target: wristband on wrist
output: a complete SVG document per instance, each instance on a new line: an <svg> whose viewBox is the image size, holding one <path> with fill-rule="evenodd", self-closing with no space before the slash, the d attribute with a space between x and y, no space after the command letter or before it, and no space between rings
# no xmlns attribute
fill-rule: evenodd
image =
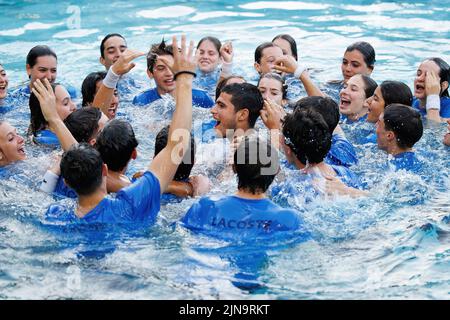
<svg viewBox="0 0 450 320"><path fill-rule="evenodd" d="M55 190L59 177L59 176L49 170L47 170L44 176L42 183L41 182L40 190L46 193L51 193Z"/></svg>
<svg viewBox="0 0 450 320"><path fill-rule="evenodd" d="M232 62L228 63L224 62L222 64L222 70L221 70L224 76L227 76L232 74L232 70L233 64Z"/></svg>
<svg viewBox="0 0 450 320"><path fill-rule="evenodd" d="M192 71L187 71L187 70L185 71L180 71L174 74L173 79L175 82L177 78L177 77L182 74L189 74L193 76L194 76L194 79L197 75L196 73Z"/></svg>
<svg viewBox="0 0 450 320"><path fill-rule="evenodd" d="M440 99L439 95L435 94L433 94L426 97L426 110L434 109L435 110L440 110Z"/></svg>
<svg viewBox="0 0 450 320"><path fill-rule="evenodd" d="M294 73L294 75L296 78L300 78L301 74L307 69L306 66L302 65L303 64L298 64L297 68Z"/></svg>
<svg viewBox="0 0 450 320"><path fill-rule="evenodd" d="M111 89L115 89L120 78L120 76L113 72L112 67L110 67L105 78L103 79L103 83L105 86L106 87Z"/></svg>

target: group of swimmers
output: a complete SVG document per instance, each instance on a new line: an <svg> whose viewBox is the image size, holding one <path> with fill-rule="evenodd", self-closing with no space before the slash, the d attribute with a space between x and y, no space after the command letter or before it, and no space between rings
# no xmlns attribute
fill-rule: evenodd
<svg viewBox="0 0 450 320"><path fill-rule="evenodd" d="M131 159L136 159L138 143L131 123L118 115L120 100L136 84L130 74L135 65L134 60L146 54L128 48L124 36L115 33L105 36L100 45L100 61L106 71L90 73L82 82L82 105L79 109L73 101L77 91L57 83L57 54L47 46L40 45L31 49L26 59L26 71L30 80L27 86L8 93L8 78L5 69L0 64L0 170L9 170L14 164L27 158L25 140L7 120L8 114L15 107L10 103L24 98L28 99L30 120L28 134L32 144L49 145L64 151L58 163L47 170L40 187L43 192L76 199L76 207L69 207L58 202L48 208L45 217L49 222L153 225L156 220L162 201L208 195L211 177L191 175L196 151L192 122L193 107L210 109L216 137L230 140L232 160L228 169L237 176L237 193L217 199L205 196L193 205L181 219L182 225L192 230L215 234L226 232L251 240L254 236L286 232L305 231L301 217L294 209L271 201L281 194L290 194L301 180L313 181L318 175L326 181L326 193L359 197L368 194L351 168L358 162L355 146L373 143L388 154L391 168L420 174L422 164L413 148L423 135L423 122L447 122L449 131L443 138L443 143L450 147L450 99L449 95L450 67L443 59L434 57L420 62L414 82L414 94L405 83L393 80L384 81L378 85L370 76L375 66L375 50L368 42L357 42L347 47L342 60L342 79L321 88L312 81L305 65L298 61L297 44L291 36L284 34L258 46L255 51L254 67L260 77L256 85L247 82L245 75L233 74L233 45L229 42L223 44L215 37L205 37L195 46L182 35L181 42L174 36L170 45L163 41L152 45L146 56L148 76L157 86L136 95L132 100L132 106L150 108L166 95L174 98L175 106L170 125L163 127L156 137L154 157L145 171L127 177L127 169ZM273 182L280 170L295 170L297 179ZM356 129L356 140L351 142L342 128L343 123ZM291 100L292 92L300 88L307 94L304 98Z"/></svg>

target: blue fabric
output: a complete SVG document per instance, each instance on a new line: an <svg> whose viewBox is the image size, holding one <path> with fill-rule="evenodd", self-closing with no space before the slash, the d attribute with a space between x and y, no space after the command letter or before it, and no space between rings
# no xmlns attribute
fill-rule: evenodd
<svg viewBox="0 0 450 320"><path fill-rule="evenodd" d="M395 167L396 170L404 170L409 171L414 173L418 173L422 171L423 164L422 162L418 160L416 154L413 152L404 152L393 157L389 162L391 164Z"/></svg>
<svg viewBox="0 0 450 320"><path fill-rule="evenodd" d="M42 130L37 133L37 135L33 138L36 143L44 145L59 147L60 143L56 135L52 131L48 130Z"/></svg>
<svg viewBox="0 0 450 320"><path fill-rule="evenodd" d="M321 87L321 91L325 94L332 98L336 103L339 103L340 97L339 95L341 90L343 89L344 82L342 81L330 81L325 84L325 85Z"/></svg>
<svg viewBox="0 0 450 320"><path fill-rule="evenodd" d="M76 199L77 197L77 195L75 191L64 183L64 178L63 180L62 176L59 176L57 184L54 191L54 195L56 195L58 199L59 198L69 198Z"/></svg>
<svg viewBox="0 0 450 320"><path fill-rule="evenodd" d="M360 118L355 121L351 120L345 115L341 114L340 116L340 120L342 123L349 124L353 124L362 123L366 122L368 115L369 114L367 114Z"/></svg>
<svg viewBox="0 0 450 320"><path fill-rule="evenodd" d="M306 91L300 79L296 78L293 74L289 74L285 76L285 82L288 87L287 88L287 92L286 96L287 100L295 101L301 98L302 97L307 95Z"/></svg>
<svg viewBox="0 0 450 320"><path fill-rule="evenodd" d="M333 165L338 165L348 167L357 164L358 160L355 150L353 146L346 138L339 134L332 134L332 141L330 150L324 160L327 163Z"/></svg>
<svg viewBox="0 0 450 320"><path fill-rule="evenodd" d="M285 233L292 234L292 232L300 231L304 233L304 238L309 238L309 234L304 229L303 222L296 211L289 209L283 209L268 199L256 199L258 200L245 199L234 196L227 196L220 199L215 199L208 197L204 197L192 206L181 220L183 226L193 231L204 233L218 238L242 241L247 241L254 242L256 237L269 237L273 235Z"/></svg>
<svg viewBox="0 0 450 320"><path fill-rule="evenodd" d="M356 174L348 168L343 166L333 165L331 165L331 166L341 181L348 186L355 188L361 188L361 182L357 174Z"/></svg>
<svg viewBox="0 0 450 320"><path fill-rule="evenodd" d="M207 92L210 97L214 100L215 100L215 92L220 75L221 71L218 67L217 69L216 69L209 73L205 73L198 69L196 70L197 76L193 81L193 87Z"/></svg>
<svg viewBox="0 0 450 320"><path fill-rule="evenodd" d="M157 215L160 209L160 185L158 179L151 172L147 171L137 182L119 191L114 199L106 198L102 200L99 204L82 218L78 218L73 209L59 204L54 204L49 207L46 213L46 220L50 222L81 223L85 223L92 224L96 223L109 224L121 224L132 223L153 224L156 220Z"/></svg>
<svg viewBox="0 0 450 320"><path fill-rule="evenodd" d="M212 121L208 121L202 122L201 129L201 131L202 143L206 143L210 142L216 138L217 136L216 132L214 129L217 123L217 121L215 120L210 120ZM198 136L197 133L196 131L196 136Z"/></svg>
<svg viewBox="0 0 450 320"><path fill-rule="evenodd" d="M450 98L444 96L440 98L441 105L440 114L441 118L450 118ZM424 108L420 108L420 101L414 97L413 100L412 107L419 111L423 118L427 117L426 116L426 109Z"/></svg>
<svg viewBox="0 0 450 320"><path fill-rule="evenodd" d="M143 92L134 97L133 102L134 105L141 106L149 105L155 101L161 99L161 97L158 92L156 88L154 88ZM214 106L214 102L208 95L205 91L196 89L192 89L192 95L193 105L204 108L210 108Z"/></svg>

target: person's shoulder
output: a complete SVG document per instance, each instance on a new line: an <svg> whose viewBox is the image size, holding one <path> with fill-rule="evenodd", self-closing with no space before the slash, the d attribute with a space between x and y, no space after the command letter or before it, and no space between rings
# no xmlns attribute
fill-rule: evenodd
<svg viewBox="0 0 450 320"><path fill-rule="evenodd" d="M159 98L156 87L151 89L149 89L138 94L134 97L133 102L134 105L142 105L149 104L158 99Z"/></svg>
<svg viewBox="0 0 450 320"><path fill-rule="evenodd" d="M207 91L198 89L192 89L192 91L193 103L201 107L208 108L213 106L214 105L214 101L212 99L209 95Z"/></svg>
<svg viewBox="0 0 450 320"><path fill-rule="evenodd" d="M440 113L441 117L446 118L450 118L450 97L443 96L442 98L441 96L441 111Z"/></svg>
<svg viewBox="0 0 450 320"><path fill-rule="evenodd" d="M65 202L60 202L52 204L48 207L45 213L45 218L46 222L53 223L67 223L75 221L75 208L72 202L70 205L67 201Z"/></svg>

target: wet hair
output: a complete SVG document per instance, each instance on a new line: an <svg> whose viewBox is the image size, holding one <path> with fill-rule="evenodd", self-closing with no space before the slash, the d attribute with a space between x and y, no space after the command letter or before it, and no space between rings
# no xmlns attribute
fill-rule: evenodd
<svg viewBox="0 0 450 320"><path fill-rule="evenodd" d="M149 71L153 73L153 69L158 57L159 56L168 55L173 56L173 46L171 45L166 45L164 38L159 44L153 44L150 49L150 50L147 55L147 67Z"/></svg>
<svg viewBox="0 0 450 320"><path fill-rule="evenodd" d="M45 45L37 45L30 50L26 58L26 64L29 65L32 69L36 63L38 58L44 56L52 56L56 58L57 60L57 56L55 52L47 46Z"/></svg>
<svg viewBox="0 0 450 320"><path fill-rule="evenodd" d="M226 85L222 90L222 92L231 95L231 103L233 104L235 112L244 109L248 109L249 113L248 120L250 128L253 128L259 115L264 105L264 101L262 96L258 88L254 85L247 83L232 83L234 84Z"/></svg>
<svg viewBox="0 0 450 320"><path fill-rule="evenodd" d="M331 135L339 123L340 117L339 107L337 103L330 97L311 96L309 97L305 97L299 100L293 105L294 111L299 110L305 110L310 109L317 112L322 115L323 118L327 124Z"/></svg>
<svg viewBox="0 0 450 320"><path fill-rule="evenodd" d="M292 53L292 54L296 61L298 60L297 45L297 44L294 38L288 34L279 34L281 35L277 35L272 41L273 42L278 39L282 39L288 42L290 46Z"/></svg>
<svg viewBox="0 0 450 320"><path fill-rule="evenodd" d="M365 95L366 99L372 96L378 85L377 84L375 80L368 76L367 75L359 74L361 77L364 83L364 87Z"/></svg>
<svg viewBox="0 0 450 320"><path fill-rule="evenodd" d="M98 81L102 81L106 76L106 72L102 71L98 72L93 72L88 75L84 80L82 84L81 90L82 96L82 106L89 106L94 100L97 88L96 85Z"/></svg>
<svg viewBox="0 0 450 320"><path fill-rule="evenodd" d="M328 126L321 114L310 108L306 109L297 109L292 113L287 115L283 122L283 127L282 131L285 138L286 145L293 151L297 158L302 164L313 163L321 163L331 148L331 142L332 136Z"/></svg>
<svg viewBox="0 0 450 320"><path fill-rule="evenodd" d="M205 41L210 41L214 46L219 54L220 54L220 50L222 46L221 42L218 38L210 36L209 36L202 38L199 42L196 49L199 49L200 45Z"/></svg>
<svg viewBox="0 0 450 320"><path fill-rule="evenodd" d="M113 33L106 35L101 42L100 47L101 58L105 58L104 52L105 48L105 43L109 38L114 37L119 37L123 39L126 42L125 38L121 35L117 33Z"/></svg>
<svg viewBox="0 0 450 320"><path fill-rule="evenodd" d="M138 142L136 138L132 127L130 123L121 119L114 119L109 121L101 132L97 137L95 147L100 153L103 160L111 171L117 172L123 170L127 165L131 158L133 152L138 145Z"/></svg>
<svg viewBox="0 0 450 320"><path fill-rule="evenodd" d="M398 81L384 81L380 84L380 88L383 100L385 101L385 106L395 103L410 106L412 105L413 95L409 86L402 82Z"/></svg>
<svg viewBox="0 0 450 320"><path fill-rule="evenodd" d="M279 74L275 73L271 72L273 73L267 73L262 75L259 80L257 84L257 86L258 88L261 81L263 78L272 79L279 81L281 85L282 97L282 99L287 99L287 92L288 86L285 82L285 81Z"/></svg>
<svg viewBox="0 0 450 320"><path fill-rule="evenodd" d="M94 138L94 137L98 131L99 127L98 123L103 113L98 108L92 107L83 107L72 112L64 121L65 124L68 129L77 142L83 142L88 143L90 139Z"/></svg>
<svg viewBox="0 0 450 320"><path fill-rule="evenodd" d="M36 137L38 132L45 129L48 124L42 112L39 100L32 91L29 98L30 118L30 126L28 132ZM54 92L56 91L56 87L60 85L59 83L52 83L51 86Z"/></svg>
<svg viewBox="0 0 450 320"><path fill-rule="evenodd" d="M400 104L390 104L385 108L383 117L385 126L385 130L393 131L395 135L397 143L400 148L412 148L416 142L420 140L423 134L423 126L421 116L419 112L411 107Z"/></svg>
<svg viewBox="0 0 450 320"><path fill-rule="evenodd" d="M375 51L371 44L367 43L369 42L359 41L361 42L356 42L347 47L346 51L344 52L351 52L355 50L359 51L363 56L365 62L368 67L374 68L375 62L376 62L376 58Z"/></svg>
<svg viewBox="0 0 450 320"><path fill-rule="evenodd" d="M437 64L440 70L439 75L441 84L446 81L450 84L450 68L449 64L442 59L438 57L434 57L426 59L432 61ZM449 95L448 86L447 89L443 91L440 95L440 96L444 96L449 97Z"/></svg>
<svg viewBox="0 0 450 320"><path fill-rule="evenodd" d="M61 174L67 184L79 195L89 195L96 191L101 185L103 176L102 175L102 170L103 162L99 152L89 145L90 144L82 143L77 145L73 145L68 151L64 153L60 164Z"/></svg>
<svg viewBox="0 0 450 320"><path fill-rule="evenodd" d="M261 44L255 49L255 53L254 56L255 62L260 63L263 54L263 50L267 48L274 47L280 48L271 42L266 42Z"/></svg>
<svg viewBox="0 0 450 320"><path fill-rule="evenodd" d="M183 160L178 167L173 180L178 181L182 181L189 178L192 169L194 164L195 158L195 140L191 131L190 140L191 138L191 143L189 148L186 152L184 156ZM160 130L156 137L155 142L155 151L154 156L160 153L166 146L168 141L168 137L170 126L168 125Z"/></svg>
<svg viewBox="0 0 450 320"><path fill-rule="evenodd" d="M230 79L238 78L243 80L245 81L244 77L237 75L230 75L230 76L223 78L218 82L216 89L215 96L215 100L217 100L221 93L223 88L227 83Z"/></svg>
<svg viewBox="0 0 450 320"><path fill-rule="evenodd" d="M234 162L233 167L237 175L238 185L238 189L247 191L253 194L262 193L266 192L278 172L279 166L278 152L271 146L270 141L256 137L245 136L234 154Z"/></svg>

